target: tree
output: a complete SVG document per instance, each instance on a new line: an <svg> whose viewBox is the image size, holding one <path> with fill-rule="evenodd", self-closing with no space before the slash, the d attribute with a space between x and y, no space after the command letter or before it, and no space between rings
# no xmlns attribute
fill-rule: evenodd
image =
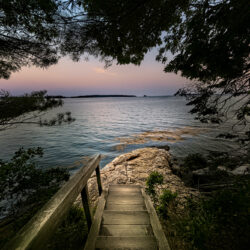
<svg viewBox="0 0 250 250"><path fill-rule="evenodd" d="M41 91L33 92L30 94L25 94L22 96L11 96L9 92L1 91L0 94L0 131L5 129L13 125L18 124L37 124L41 126L48 126L59 125L63 123L72 123L75 119L71 117L71 112L61 113L57 114L57 117L50 120L42 120L42 116L50 109L58 107L63 105L63 101L60 99L50 98L46 96L46 91Z"/></svg>
<svg viewBox="0 0 250 250"><path fill-rule="evenodd" d="M0 246L2 246L15 235L18 230L45 204L69 177L68 169L59 168L43 169L38 167L34 158L43 156L42 147L25 149L20 148L9 161L4 161L0 159L0 206L1 228L2 233L0 237ZM74 121L69 112L63 113L59 113L56 118L49 120L43 120L42 117L49 109L55 108L63 105L62 100L46 96L46 91L39 91L21 96L11 96L7 91L0 91L0 131L17 124L37 124L41 126L48 126L59 125L63 123L70 123Z"/></svg>
<svg viewBox="0 0 250 250"><path fill-rule="evenodd" d="M227 0L155 1L134 1L130 0L124 1L108 1L88 0L83 2L83 7L87 13L87 20L91 20L77 34L77 42L73 48L72 53L81 55L81 49L77 47L77 43L81 44L89 38L99 52L109 65L115 58L118 64L125 64L129 63L140 64L146 52L153 47L160 46L159 53L155 59L165 64L165 72L181 73L186 78L193 80L193 85L186 89L179 90L177 94L187 97L192 108L190 113L195 113L201 122L210 122L219 123L231 118L228 114L232 111L236 121L234 128L238 126L245 126L246 133L240 139L248 149L250 138L249 124L250 108L249 52L250 36L250 12L247 8L247 0ZM169 61L166 55L171 52L173 56ZM69 44L66 51L71 53Z"/></svg>
<svg viewBox="0 0 250 250"><path fill-rule="evenodd" d="M81 1L69 0L0 0L0 78L8 79L12 73L20 70L24 66L36 65L34 66L45 68L57 63L61 56L60 49L61 44L69 23L73 23L77 18L79 14L79 9L77 8Z"/></svg>
<svg viewBox="0 0 250 250"><path fill-rule="evenodd" d="M19 70L22 66L26 66L32 64L42 67L46 67L57 62L58 59L57 50L55 46L56 38L58 35L58 29L55 24L56 15L58 14L58 6L54 0L35 1L27 0L13 0L7 1L1 0L0 5L0 77L7 79L11 73Z"/></svg>
<svg viewBox="0 0 250 250"><path fill-rule="evenodd" d="M143 59L145 54L152 48L162 43L161 39L161 35L164 30L168 30L173 24L181 22L181 15L183 11L188 5L188 0L167 1L157 0L152 1L146 0L135 1L131 0L104 1L92 0L84 0L81 6L85 11L84 15L79 16L77 23L72 24L72 28L69 28L70 32L66 34L66 39L62 47L62 51L69 53L77 59L86 51L85 49L87 45L90 53L98 55L109 65L115 59L118 64L126 64L131 63L139 65Z"/></svg>
<svg viewBox="0 0 250 250"><path fill-rule="evenodd" d="M168 50L176 54L173 60L168 63L165 68L165 72L181 72L182 76L194 80L194 84L185 89L182 89L177 92L178 95L184 96L189 100L188 105L192 105L191 113L197 114L196 118L203 122L207 122L220 123L229 119L235 119L233 130L242 130L246 133L241 135L226 133L218 136L228 138L237 138L249 152L250 134L250 95L249 47L250 39L249 34L250 30L249 21L250 11L245 9L247 1L243 0L239 1L232 0L228 1L193 1L189 9L186 13L186 17L183 22L172 27L170 32L165 37L166 45L161 48L157 59L163 62L166 60L164 53Z"/></svg>
<svg viewBox="0 0 250 250"><path fill-rule="evenodd" d="M244 0L157 0L153 1L147 0L134 1L130 0L111 0L107 1L91 0L69 0L61 1L45 0L53 6L42 11L45 22L45 33L39 33L40 27L36 22L32 21L34 30L28 30L29 34L36 37L38 41L44 41L44 37L38 34L57 34L50 36L58 39L56 45L50 48L56 49L54 54L58 57L69 54L74 60L78 60L86 53L99 56L105 61L108 67L114 59L119 64L126 64L130 63L139 64L143 59L147 51L156 46L160 46L159 53L155 58L165 64L165 71L179 73L183 76L194 81L194 87L179 91L178 94L183 95L189 98L189 104L194 106L190 112L197 114L197 118L204 123L209 121L219 123L227 118L228 110L240 106L234 111L239 125L249 126L250 104L249 93L250 89L249 76L249 57L250 31L249 22L250 12L246 7L248 2ZM241 140L247 142L250 133L247 128L247 132ZM4 8L5 17L15 7ZM30 10L39 9L42 1L36 1L37 5ZM12 30L12 26L3 22L3 28ZM17 63L20 67L18 58L13 57L11 64ZM169 51L174 55L169 61L166 55ZM28 16L19 12L19 18ZM25 60L34 63L27 55ZM27 3L33 2L30 0L22 0ZM1 52L5 58L9 56ZM57 27L56 31L50 27ZM47 20L46 15L52 18ZM30 12L33 16L36 12ZM25 30L28 26L24 24ZM21 31L15 32L19 35Z"/></svg>
<svg viewBox="0 0 250 250"><path fill-rule="evenodd" d="M0 226L1 230L0 239L0 247L2 248L10 239L16 235L17 231L21 229L35 214L59 189L63 183L69 179L69 173L67 169L59 168L42 169L37 166L35 158L42 157L43 153L42 149L38 147L39 148L30 148L26 150L22 148L19 149L10 160L6 161L0 160Z"/></svg>

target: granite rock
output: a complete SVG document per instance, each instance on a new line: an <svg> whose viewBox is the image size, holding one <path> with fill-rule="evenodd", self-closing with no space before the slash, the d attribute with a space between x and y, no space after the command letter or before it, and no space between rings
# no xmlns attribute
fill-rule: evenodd
<svg viewBox="0 0 250 250"><path fill-rule="evenodd" d="M191 195L195 196L199 195L197 190L185 186L181 179L173 173L170 166L171 164L171 156L169 152L163 149L159 149L155 147L151 148L147 148L137 149L131 152L121 155L117 157L111 162L104 167L101 171L101 176L103 188L107 189L110 184L136 184L145 187L146 180L152 171L156 171L160 173L164 176L164 181L162 185L156 186L156 191L159 195L163 189L168 189L172 191L178 193L178 199L181 201L187 200L185 199ZM95 172L89 180L88 183L89 196L92 204L96 205L98 198L98 192L96 179ZM78 197L77 202L80 202L80 197Z"/></svg>

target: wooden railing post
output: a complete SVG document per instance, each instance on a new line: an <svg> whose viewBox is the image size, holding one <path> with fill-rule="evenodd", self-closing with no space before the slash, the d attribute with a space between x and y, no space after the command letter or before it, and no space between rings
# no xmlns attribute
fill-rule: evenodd
<svg viewBox="0 0 250 250"><path fill-rule="evenodd" d="M100 165L98 165L96 169L96 174L98 186L99 195L103 194L102 193L102 186L100 172Z"/></svg>
<svg viewBox="0 0 250 250"><path fill-rule="evenodd" d="M84 208L86 218L88 227L88 230L90 230L92 222L92 219L90 210L89 201L88 188L87 183L81 192L82 203Z"/></svg>

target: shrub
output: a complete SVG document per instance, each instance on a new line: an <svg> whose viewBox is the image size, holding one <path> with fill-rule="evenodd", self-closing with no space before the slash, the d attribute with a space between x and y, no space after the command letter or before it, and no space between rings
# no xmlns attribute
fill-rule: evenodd
<svg viewBox="0 0 250 250"><path fill-rule="evenodd" d="M168 209L170 204L176 199L177 195L177 193L174 193L169 190L166 189L165 188L159 198L159 205L157 207L157 212L163 217L161 218L167 219L168 217Z"/></svg>
<svg viewBox="0 0 250 250"><path fill-rule="evenodd" d="M236 183L233 189L226 189L213 193L211 197L202 198L197 201L190 199L186 208L187 214L179 218L179 222L177 227L180 234L184 239L185 241L189 243L191 249L217 250L222 249L234 250L241 249L241 250L250 249L250 241L249 237L250 225L250 180L246 182Z"/></svg>
<svg viewBox="0 0 250 250"><path fill-rule="evenodd" d="M149 176L146 181L146 192L150 194L151 195L155 195L156 191L155 193L155 185L158 184L163 184L163 175L156 171L153 171Z"/></svg>
<svg viewBox="0 0 250 250"><path fill-rule="evenodd" d="M33 215L56 193L63 181L67 181L69 177L69 172L65 169L59 169L61 168L43 170L38 168L33 160L36 157L42 157L43 153L41 148L33 148L25 150L22 148L17 151L12 159L7 162L0 160L0 214L3 218L0 225L0 248L4 244L23 226L24 226ZM9 223L5 223L6 220Z"/></svg>
<svg viewBox="0 0 250 250"><path fill-rule="evenodd" d="M88 230L84 209L77 206L72 206L67 216L62 222L61 224L55 232L53 237L48 244L46 249L56 250L60 250L64 249L71 250L79 249L83 248L84 245L88 235Z"/></svg>

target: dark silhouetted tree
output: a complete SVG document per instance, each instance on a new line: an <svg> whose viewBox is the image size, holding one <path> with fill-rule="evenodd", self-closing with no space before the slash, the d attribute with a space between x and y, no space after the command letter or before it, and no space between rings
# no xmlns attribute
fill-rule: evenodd
<svg viewBox="0 0 250 250"><path fill-rule="evenodd" d="M139 64L150 49L156 46L160 47L156 59L166 65L164 71L178 73L193 81L193 85L179 91L178 94L186 96L192 106L191 113L195 113L200 121L207 122L219 123L229 118L228 114L232 111L236 121L235 127L244 126L245 134L240 140L245 143L249 142L250 100L249 60L250 28L250 10L246 7L249 1L243 0L223 0L159 1L134 1L130 0L122 1L109 1L87 0L82 3L87 15L88 24L79 29L76 36L72 35L72 40L76 41L73 47L70 47L71 42L69 38L65 51L79 57L81 53L81 46L86 40L91 41L95 49L109 65L115 59L119 65L130 63ZM169 52L174 56L170 59L166 58Z"/></svg>
<svg viewBox="0 0 250 250"><path fill-rule="evenodd" d="M59 125L63 123L72 123L75 119L71 117L71 112L61 113L57 114L57 117L53 118L49 120L42 119L43 115L50 109L58 107L63 105L63 101L60 99L50 98L46 96L46 91L41 91L33 92L30 94L26 94L22 96L11 96L7 91L0 91L0 131L10 127L10 126L18 124L37 124L41 126L48 126Z"/></svg>
<svg viewBox="0 0 250 250"><path fill-rule="evenodd" d="M16 1L12 0L2 4L2 16L0 20L2 29L0 42L4 45L0 53L2 59L1 76L8 77L11 71L19 70L22 65L33 64L40 66L47 66L54 62L62 55L69 55L75 60L79 60L85 53L99 56L105 61L107 66L114 60L119 64L126 64L130 63L139 64L143 59L145 54L153 47L159 46L159 53L155 59L165 64L165 72L181 73L181 75L194 81L193 88L181 90L177 93L189 97L189 104L193 106L191 112L197 114L197 118L204 122L212 122L219 123L227 118L228 110L234 108L234 113L239 125L248 126L250 113L249 108L250 103L249 94L250 89L249 76L250 12L247 0L153 0L142 0L138 1L126 0L116 0L102 1L96 0L34 1L28 0ZM33 39L38 47L34 47L37 51L40 43L47 45L46 49L41 47L40 53L31 52ZM166 54L170 52L174 56L168 59ZM27 47L27 53L22 49L22 45ZM14 41L21 42L19 47ZM23 13L23 6L28 6ZM27 39L29 45L25 45ZM41 58L38 54L43 53ZM7 34L11 37L9 41ZM250 134L248 130L246 137Z"/></svg>
<svg viewBox="0 0 250 250"><path fill-rule="evenodd" d="M1 0L0 5L0 77L8 79L11 73L19 70L23 66L27 66L32 64L41 67L46 67L57 62L58 59L56 43L56 39L59 35L59 31L55 22L58 20L59 10L59 6L55 0L7 0L9 1Z"/></svg>

